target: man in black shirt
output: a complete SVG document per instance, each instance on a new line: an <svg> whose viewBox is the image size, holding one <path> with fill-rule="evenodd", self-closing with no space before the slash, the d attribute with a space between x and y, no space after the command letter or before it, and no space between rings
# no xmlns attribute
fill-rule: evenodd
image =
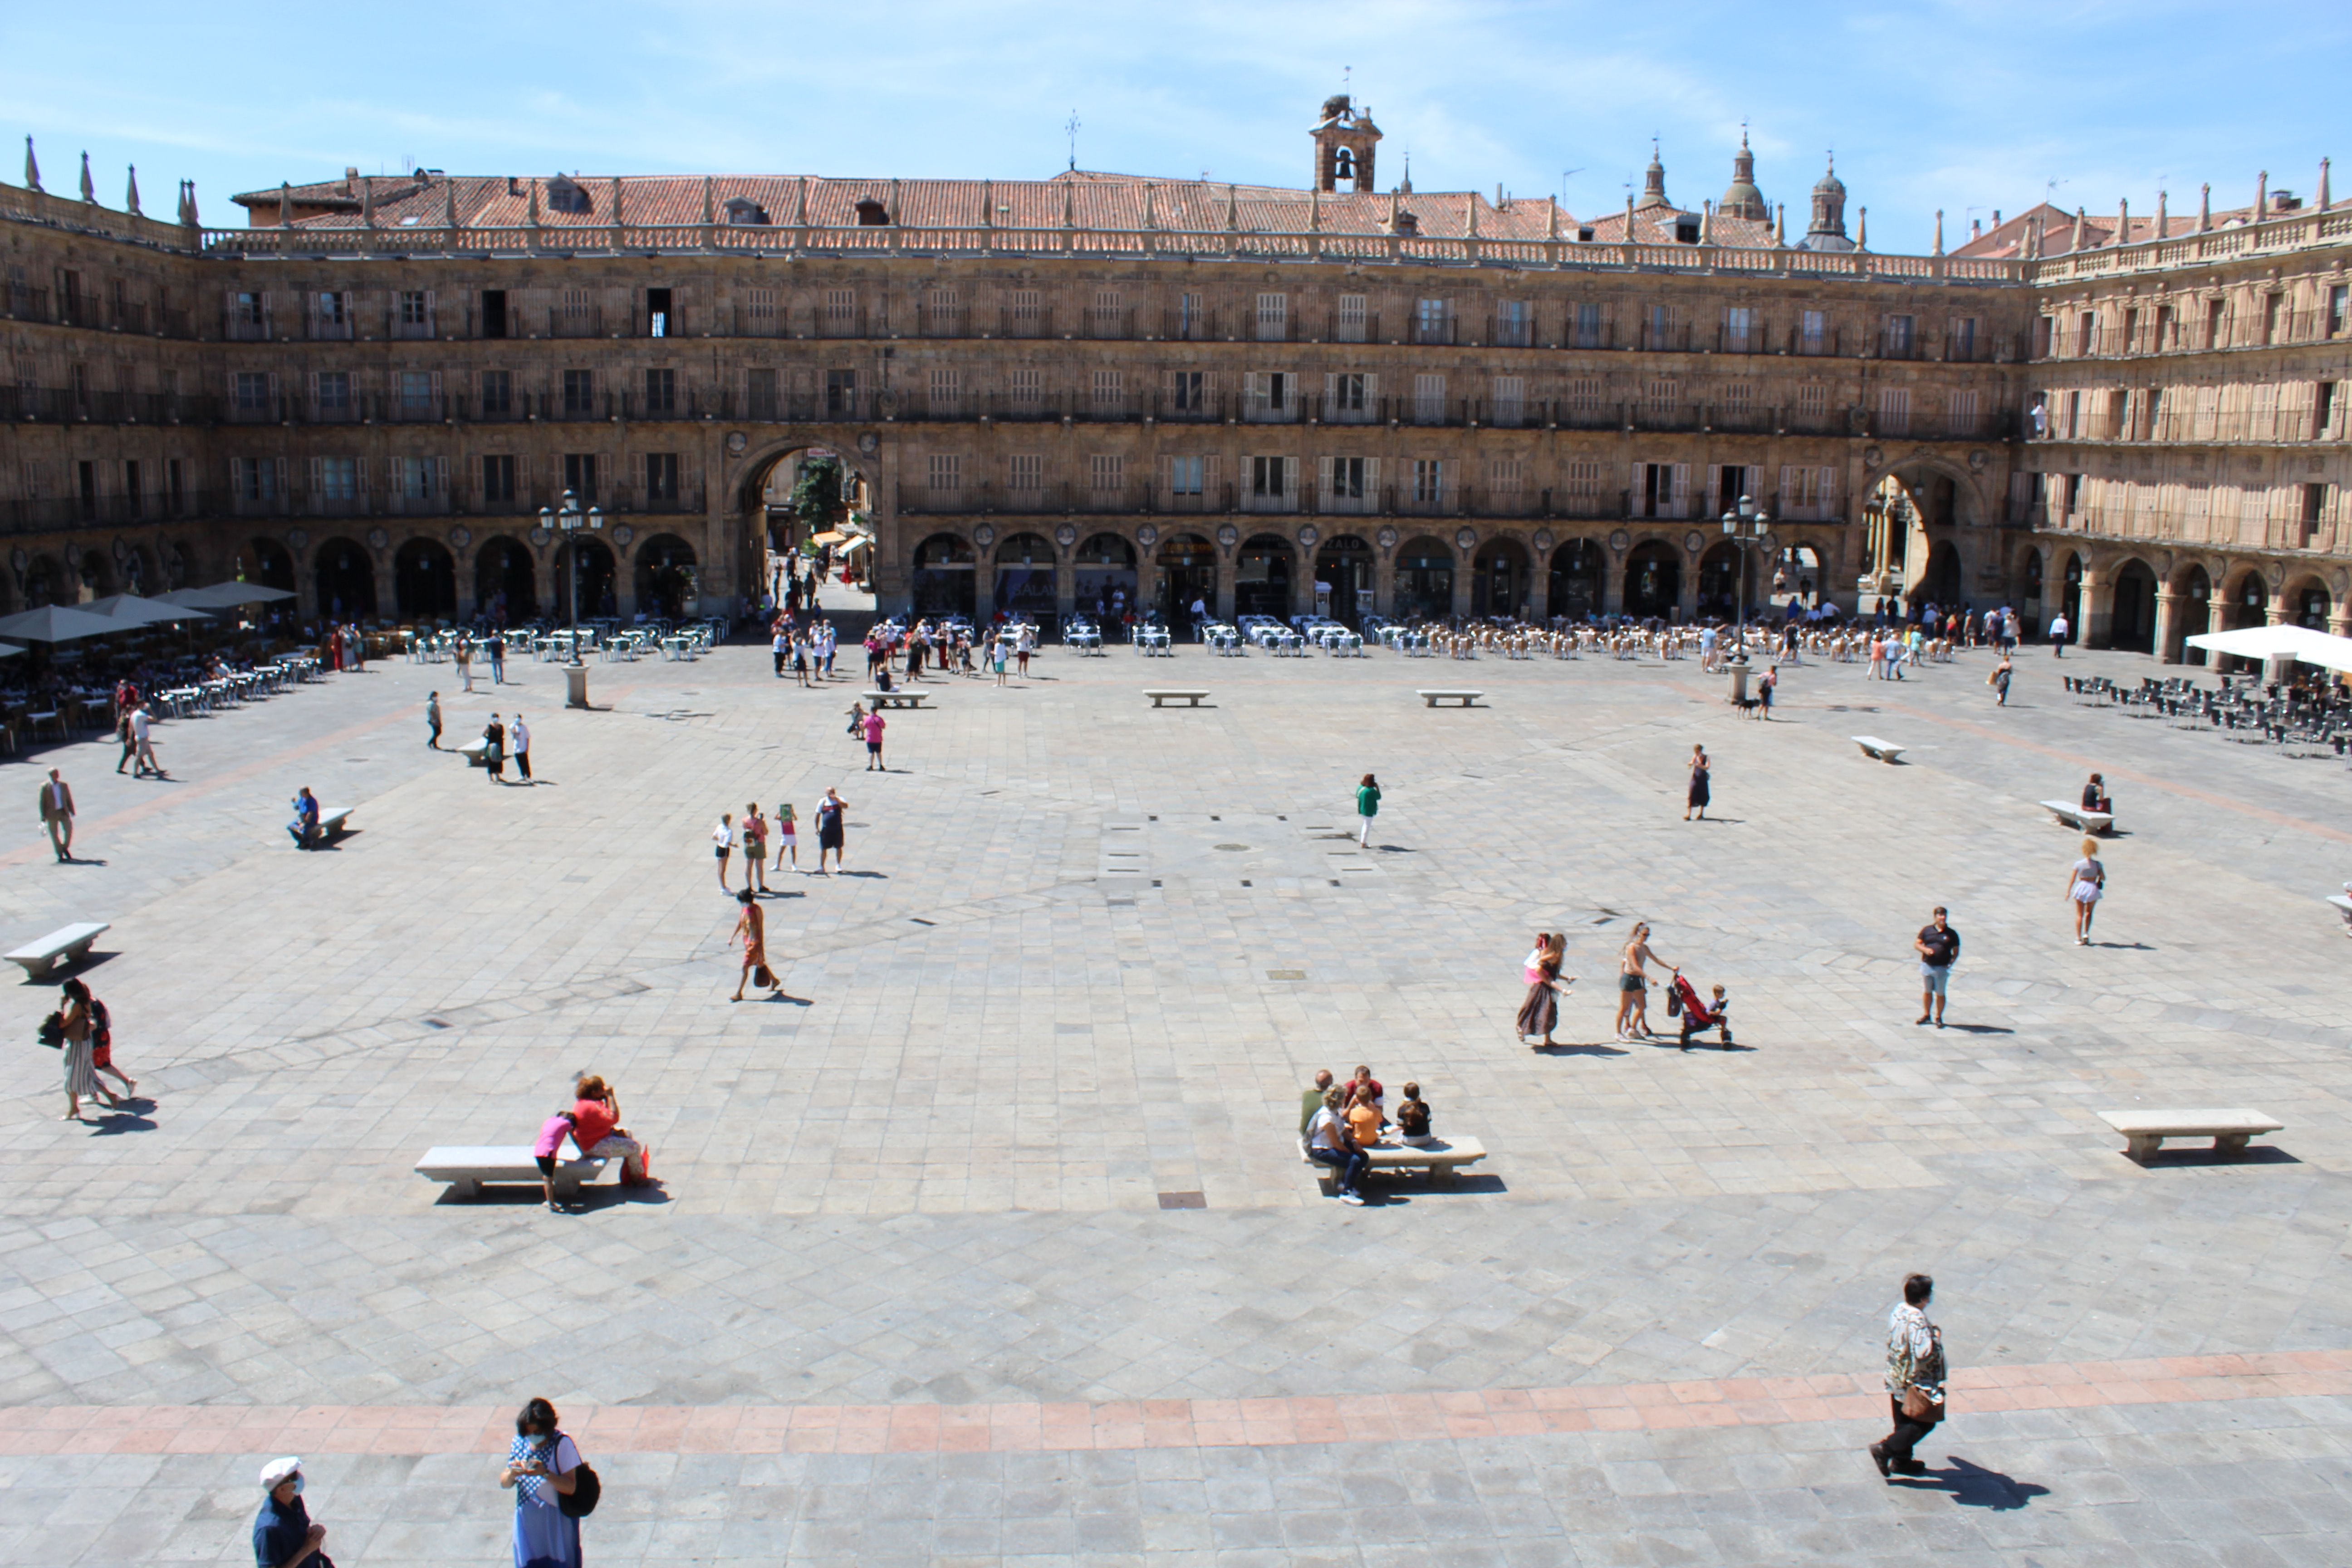
<svg viewBox="0 0 2352 1568"><path fill-rule="evenodd" d="M1947 985L1950 969L1959 954L1961 943L1959 933L1948 924L1946 908L1937 905L1933 911L1932 923L1920 929L1914 945L1920 955L1923 988L1922 1013L1916 1023L1926 1026L1932 1020L1937 1027L1943 1027Z"/></svg>

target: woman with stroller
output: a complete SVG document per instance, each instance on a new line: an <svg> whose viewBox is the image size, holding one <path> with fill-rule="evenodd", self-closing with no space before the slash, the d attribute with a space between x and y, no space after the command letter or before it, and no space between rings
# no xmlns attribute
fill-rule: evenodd
<svg viewBox="0 0 2352 1568"><path fill-rule="evenodd" d="M1648 943L1651 929L1645 921L1636 924L1620 955L1620 1002L1616 1024L1617 1037L1621 1039L1641 1039L1650 1033L1646 1021L1646 962L1657 962L1670 969L1677 969L1653 951Z"/></svg>

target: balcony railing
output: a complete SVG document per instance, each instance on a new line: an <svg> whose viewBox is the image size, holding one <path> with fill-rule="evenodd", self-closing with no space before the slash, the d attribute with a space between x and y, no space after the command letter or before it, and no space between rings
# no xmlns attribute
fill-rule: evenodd
<svg viewBox="0 0 2352 1568"><path fill-rule="evenodd" d="M0 385L0 421L110 424L192 424L215 422L218 417L218 399L182 394L123 392L78 392L72 389Z"/></svg>
<svg viewBox="0 0 2352 1568"><path fill-rule="evenodd" d="M84 526L118 525L216 515L224 509L226 498L218 492L184 491L176 499L167 494L0 500L0 531L12 534L72 529Z"/></svg>

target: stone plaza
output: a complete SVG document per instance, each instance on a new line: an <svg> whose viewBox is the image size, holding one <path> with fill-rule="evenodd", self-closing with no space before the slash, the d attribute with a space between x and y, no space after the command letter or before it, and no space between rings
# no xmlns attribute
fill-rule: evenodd
<svg viewBox="0 0 2352 1568"><path fill-rule="evenodd" d="M495 1483L516 1405L548 1396L606 1484L585 1543L594 1563L1088 1564L2338 1563L2352 1510L2343 925L2320 900L2352 873L2343 764L2084 704L2058 676L2152 672L2144 655L2022 650L2012 705L1994 707L1981 651L1875 683L1854 663L1785 668L1775 721L1741 720L1695 661L1141 659L1046 650L1025 682L939 681L936 710L891 714L884 775L842 731L856 679L803 691L741 643L694 661L597 666L585 713L541 663L463 696L451 667L388 662L159 731L169 784L116 776L110 745L47 751L79 795L78 865L53 864L22 761L0 904L12 944L79 919L112 922L89 969L138 1100L81 1126L59 1121L57 1058L31 1041L53 985L9 990L11 1182L0 1205L0 1561L28 1563L242 1563L263 1460L297 1452L341 1568L505 1563L510 1500ZM411 1170L430 1145L526 1142L583 1068L610 1078L662 1184L551 1214L520 1187L459 1201ZM1363 1061L1490 1154L1452 1185L1377 1181L1361 1210L1326 1198L1295 1142L1301 1087ZM720 812L791 801L804 823L829 784L850 802L845 873L775 877L768 942L792 1000L740 1003L708 832ZM1862 1450L1885 1431L1884 1322L1908 1270L1930 1271L1957 1376L1922 1479L1883 1483ZM1738 1049L1613 1040L1615 953L1636 919L1696 984L1728 988ZM2245 1105L2286 1123L2238 1161L2188 1147L2135 1165L2099 1110ZM2062 893L2077 839L2040 807L2100 769L2118 801L2095 944L2074 946ZM452 743L522 708L541 782L503 787L423 742L425 692L441 691ZM1550 1052L1514 1037L1521 959L1537 930L1565 931L1579 987ZM1946 1029L1919 1028L1914 933L1940 902L1965 938ZM358 811L332 852L297 855L279 826L299 784ZM1679 820L1692 743L1717 759L1709 819ZM1368 849L1355 843L1352 785L1369 770L1387 792ZM1206 686L1208 706L1152 710L1145 686ZM1424 709L1428 686L1483 689L1468 710ZM1900 766L1860 756L1856 732L1903 742Z"/></svg>

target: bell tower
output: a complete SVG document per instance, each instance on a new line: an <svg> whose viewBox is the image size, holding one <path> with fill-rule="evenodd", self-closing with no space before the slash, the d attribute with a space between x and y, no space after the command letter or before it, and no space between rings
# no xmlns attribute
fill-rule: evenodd
<svg viewBox="0 0 2352 1568"><path fill-rule="evenodd" d="M1320 121L1311 132L1316 144L1315 189L1328 193L1345 191L1368 194L1374 190L1375 146L1381 137L1367 109L1355 110L1349 94L1330 96L1323 104Z"/></svg>

